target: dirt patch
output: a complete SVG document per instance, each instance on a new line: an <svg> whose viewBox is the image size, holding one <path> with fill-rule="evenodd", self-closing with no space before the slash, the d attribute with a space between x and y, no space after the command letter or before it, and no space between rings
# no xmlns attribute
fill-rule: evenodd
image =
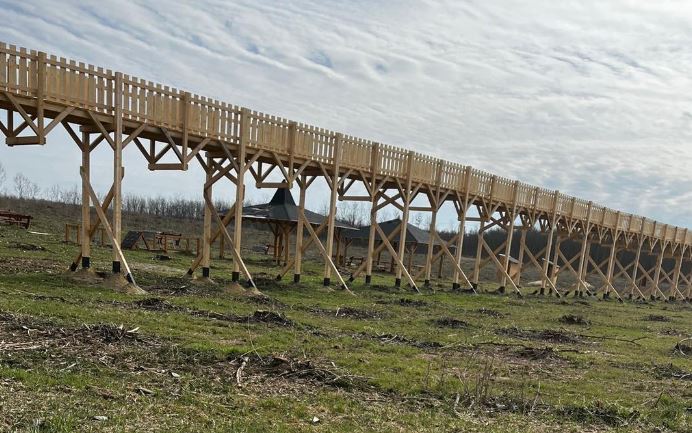
<svg viewBox="0 0 692 433"><path fill-rule="evenodd" d="M540 348L530 347L522 347L513 352L516 356L524 359L533 360L560 359L560 357L556 351L551 347L544 347Z"/></svg>
<svg viewBox="0 0 692 433"><path fill-rule="evenodd" d="M654 374L660 379L671 378L675 379L688 380L692 380L692 372L684 370L681 368L670 363L666 365L654 365L653 370Z"/></svg>
<svg viewBox="0 0 692 433"><path fill-rule="evenodd" d="M65 344L65 341L76 341L91 345L100 343L111 344L115 343L144 342L145 338L138 334L139 327L127 327L123 325L106 324L102 323L82 326L77 328L59 327L32 317L12 314L4 313L0 315L0 328L3 335L0 339L5 344L9 341L22 342L29 341L36 348L58 344ZM5 349L19 347L15 345L6 347Z"/></svg>
<svg viewBox="0 0 692 433"><path fill-rule="evenodd" d="M673 336L684 336L687 334L686 333L680 330L672 328L665 328L658 332L662 335Z"/></svg>
<svg viewBox="0 0 692 433"><path fill-rule="evenodd" d="M33 244L27 243L16 242L12 242L8 244L9 249L10 248L17 249L24 251L46 251L46 248L40 245Z"/></svg>
<svg viewBox="0 0 692 433"><path fill-rule="evenodd" d="M151 311L162 311L181 310L182 308L171 304L167 301L163 299L159 298L148 298L132 302L138 308L139 308Z"/></svg>
<svg viewBox="0 0 692 433"><path fill-rule="evenodd" d="M438 327L451 328L458 329L467 328L471 327L469 323L458 319L446 317L443 318L432 320L433 324Z"/></svg>
<svg viewBox="0 0 692 433"><path fill-rule="evenodd" d="M240 375L237 374L238 369L236 369L236 382L242 386L244 382L258 378L252 376L270 376L274 378L287 379L295 381L346 389L366 387L367 378L351 374L347 371L338 367L333 363L324 362L307 359L295 359L282 356L252 357L243 356L232 361L238 368L242 367Z"/></svg>
<svg viewBox="0 0 692 433"><path fill-rule="evenodd" d="M242 316L229 313L221 313L212 311L195 309L174 305L161 298L148 298L132 302L134 307L152 311L164 312L169 311L177 311L197 317L211 318L212 319L240 323L265 323L283 326L293 326L294 322L281 313L264 310L256 310L253 314L246 316Z"/></svg>
<svg viewBox="0 0 692 433"><path fill-rule="evenodd" d="M247 318L248 321L256 323L268 323L277 325L282 326L293 326L294 322L287 318L284 314L276 312L270 311L260 310L256 310L252 315Z"/></svg>
<svg viewBox="0 0 692 433"><path fill-rule="evenodd" d="M426 306L429 304L426 302L421 300L417 300L406 298L401 298L398 302L398 304L402 306L413 307L421 307Z"/></svg>
<svg viewBox="0 0 692 433"><path fill-rule="evenodd" d="M566 332L559 330L527 330L514 326L499 329L495 332L499 335L528 340L538 340L547 341L555 343L562 343L571 344L580 343L581 341L578 337Z"/></svg>
<svg viewBox="0 0 692 433"><path fill-rule="evenodd" d="M49 273L51 274L60 273L66 270L67 266L65 264L55 260L49 259L37 259L18 257L4 257L0 259L0 273L4 274L25 273Z"/></svg>
<svg viewBox="0 0 692 433"><path fill-rule="evenodd" d="M476 310L475 311L476 313L490 317L496 318L500 318L505 317L505 314L495 310L483 307Z"/></svg>
<svg viewBox="0 0 692 433"><path fill-rule="evenodd" d="M685 356L689 356L692 355L692 339L685 339L680 341L674 346L673 351L674 354Z"/></svg>
<svg viewBox="0 0 692 433"><path fill-rule="evenodd" d="M670 317L662 315L652 314L647 316L646 316L642 319L646 321L659 322L669 322L673 320Z"/></svg>
<svg viewBox="0 0 692 433"><path fill-rule="evenodd" d="M589 320L580 315L568 314L563 316L558 319L559 322L568 325L574 325L587 326L591 324Z"/></svg>

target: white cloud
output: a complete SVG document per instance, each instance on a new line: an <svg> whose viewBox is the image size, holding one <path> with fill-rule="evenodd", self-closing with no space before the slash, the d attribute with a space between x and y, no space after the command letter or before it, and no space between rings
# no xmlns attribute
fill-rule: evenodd
<svg viewBox="0 0 692 433"><path fill-rule="evenodd" d="M0 40L86 61L251 108L431 154L579 196L613 207L680 225L692 226L690 195L692 151L687 144L692 138L692 49L692 6L689 2L583 1L348 1L197 1L193 2L131 1L87 3L67 0L58 7L50 1L18 2L0 0L6 24L0 30ZM44 149L1 149L0 155L10 170L25 171L35 181L48 186L56 179L77 179L78 156L63 138L56 138ZM200 191L201 173L149 173L134 149L128 150L126 189L142 193L153 187L164 195L172 179L186 176L183 193L192 197ZM32 156L41 154L45 161L35 168ZM102 166L109 167L104 152Z"/></svg>

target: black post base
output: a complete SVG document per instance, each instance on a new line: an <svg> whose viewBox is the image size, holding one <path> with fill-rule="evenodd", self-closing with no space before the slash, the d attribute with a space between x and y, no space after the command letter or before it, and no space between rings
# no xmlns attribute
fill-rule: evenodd
<svg viewBox="0 0 692 433"><path fill-rule="evenodd" d="M327 277L325 278L324 278L323 282L323 286L329 286L331 282L331 279Z"/></svg>
<svg viewBox="0 0 692 433"><path fill-rule="evenodd" d="M299 274L294 274L293 281L295 283L299 283L300 281L301 275Z"/></svg>
<svg viewBox="0 0 692 433"><path fill-rule="evenodd" d="M205 278L209 278L210 276L210 268L208 267L203 267L202 270L202 276Z"/></svg>
<svg viewBox="0 0 692 433"><path fill-rule="evenodd" d="M395 281L395 286L396 288L400 288L401 286L401 280L400 278L396 278Z"/></svg>
<svg viewBox="0 0 692 433"><path fill-rule="evenodd" d="M539 294L542 296L545 295L545 287L541 287L540 290Z"/></svg>
<svg viewBox="0 0 692 433"><path fill-rule="evenodd" d="M77 267L78 267L77 263L72 263L69 268L72 272L76 271Z"/></svg>
<svg viewBox="0 0 692 433"><path fill-rule="evenodd" d="M452 290L456 291L460 289L460 284L458 283L452 283Z"/></svg>
<svg viewBox="0 0 692 433"><path fill-rule="evenodd" d="M424 287L429 288L431 284L430 285L430 280L426 279L424 282Z"/></svg>
<svg viewBox="0 0 692 433"><path fill-rule="evenodd" d="M238 282L240 279L240 272L235 271L233 272L232 273L232 282Z"/></svg>
<svg viewBox="0 0 692 433"><path fill-rule="evenodd" d="M90 267L90 257L82 257L81 264L82 268L85 269L89 269Z"/></svg>
<svg viewBox="0 0 692 433"><path fill-rule="evenodd" d="M370 285L371 284L372 276L370 275L366 275L365 278L365 283L366 285Z"/></svg>
<svg viewBox="0 0 692 433"><path fill-rule="evenodd" d="M115 274L117 274L121 272L121 263L118 261L113 261L112 264L112 272Z"/></svg>

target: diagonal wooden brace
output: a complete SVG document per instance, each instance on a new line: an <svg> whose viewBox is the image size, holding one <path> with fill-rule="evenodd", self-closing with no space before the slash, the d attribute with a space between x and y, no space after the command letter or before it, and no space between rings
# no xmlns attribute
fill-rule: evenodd
<svg viewBox="0 0 692 433"><path fill-rule="evenodd" d="M95 209L103 227L111 240L112 245L126 271L125 277L131 284L136 284L130 268L119 244L116 240L110 224L96 193L94 191L91 185L88 181L87 174L83 169L80 169L80 173L83 181L87 187L91 200L94 204Z"/></svg>

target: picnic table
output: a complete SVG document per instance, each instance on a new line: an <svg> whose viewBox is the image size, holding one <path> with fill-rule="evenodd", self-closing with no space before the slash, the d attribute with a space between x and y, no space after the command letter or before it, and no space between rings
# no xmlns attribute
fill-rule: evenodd
<svg viewBox="0 0 692 433"><path fill-rule="evenodd" d="M0 210L0 224L9 225L16 225L25 229L28 229L33 218L31 215L22 214L7 210Z"/></svg>

